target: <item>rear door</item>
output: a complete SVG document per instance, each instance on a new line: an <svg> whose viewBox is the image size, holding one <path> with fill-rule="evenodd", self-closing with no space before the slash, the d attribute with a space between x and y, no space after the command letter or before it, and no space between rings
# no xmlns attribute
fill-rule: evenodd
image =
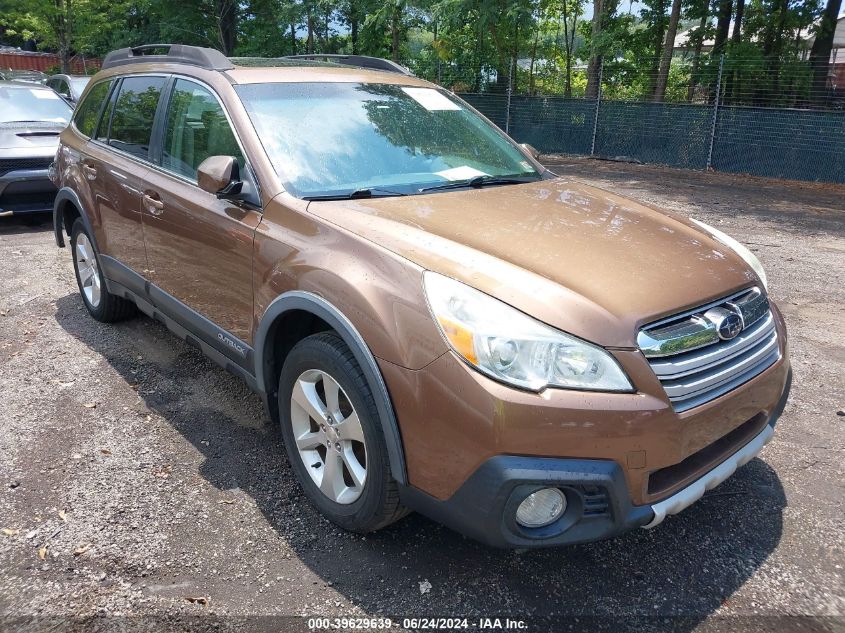
<svg viewBox="0 0 845 633"><path fill-rule="evenodd" d="M91 215L97 244L101 249L107 242L107 238L103 233L98 214L98 170L92 168L93 162L91 154L92 146L91 140L98 135L98 127L108 129L108 116L103 116L113 87L118 80L108 79L95 83L75 111L71 128L76 134L63 133L63 150L68 169L67 173L72 180L72 187L80 199L83 206ZM105 123L100 122L104 117ZM95 153L100 153L94 148Z"/></svg>
<svg viewBox="0 0 845 633"><path fill-rule="evenodd" d="M208 156L223 155L237 157L242 178L249 179L250 169L221 102L208 86L185 78L175 78L160 122L161 138L154 160L159 168L150 170L144 189L144 227L147 251L155 285L205 319L200 321L188 313L182 316L193 320L198 334L204 334L207 341L244 366L248 358L253 314L252 260L254 232L262 217L256 198L253 204L234 203L202 190L197 185L197 168ZM244 187L256 192L254 180Z"/></svg>
<svg viewBox="0 0 845 633"><path fill-rule="evenodd" d="M144 242L141 204L144 185L149 172L148 165L153 123L166 76L143 75L123 78L112 94L102 118L96 138L88 144L83 170L92 183L105 241L99 244L102 254L111 258L103 261L107 276L137 292L143 292L143 285L138 278L126 273L126 268L143 277L148 277L149 271Z"/></svg>

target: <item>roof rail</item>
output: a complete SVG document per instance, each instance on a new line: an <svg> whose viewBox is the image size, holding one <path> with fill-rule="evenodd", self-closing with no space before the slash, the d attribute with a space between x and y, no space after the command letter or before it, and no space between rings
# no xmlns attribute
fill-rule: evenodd
<svg viewBox="0 0 845 633"><path fill-rule="evenodd" d="M404 75L412 76L413 74L408 68L390 60L373 57L357 55L329 54L301 54L285 56L284 59L301 60L324 61L332 62L340 64L403 74Z"/></svg>
<svg viewBox="0 0 845 633"><path fill-rule="evenodd" d="M116 50L107 54L102 64L102 69L110 68L127 64L157 62L165 62L187 64L213 70L228 70L235 67L220 51L215 49L177 44L149 44ZM166 50L163 54L156 54L155 51Z"/></svg>

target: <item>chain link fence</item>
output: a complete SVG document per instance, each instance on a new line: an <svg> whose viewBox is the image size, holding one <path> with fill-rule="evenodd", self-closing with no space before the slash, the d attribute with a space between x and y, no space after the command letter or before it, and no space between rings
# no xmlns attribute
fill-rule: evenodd
<svg viewBox="0 0 845 633"><path fill-rule="evenodd" d="M560 64L549 64L542 60L518 60L503 71L483 64L472 67L459 67L435 60L416 60L408 64L414 72L459 94L519 142L529 143L543 153L561 153L780 178L845 184L845 67L826 66L819 75L807 61L698 55L673 57L668 75L660 76L657 60L643 60L639 65L623 60L607 60L591 72L585 65L573 65L568 71Z"/></svg>

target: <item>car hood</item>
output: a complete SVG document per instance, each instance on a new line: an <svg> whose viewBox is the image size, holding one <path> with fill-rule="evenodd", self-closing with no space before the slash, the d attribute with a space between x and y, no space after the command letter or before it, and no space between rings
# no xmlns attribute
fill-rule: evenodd
<svg viewBox="0 0 845 633"><path fill-rule="evenodd" d="M579 182L560 178L533 183L413 196L330 202L311 202L308 211L356 233L428 269L456 278L556 327L608 347L635 347L636 333L646 323L707 302L759 282L750 267L730 249L684 220L672 217L649 206Z"/></svg>
<svg viewBox="0 0 845 633"><path fill-rule="evenodd" d="M67 125L63 123L41 122L16 122L14 123L0 123L0 150L14 150L14 157L33 156L48 156L54 154L58 145L59 135Z"/></svg>

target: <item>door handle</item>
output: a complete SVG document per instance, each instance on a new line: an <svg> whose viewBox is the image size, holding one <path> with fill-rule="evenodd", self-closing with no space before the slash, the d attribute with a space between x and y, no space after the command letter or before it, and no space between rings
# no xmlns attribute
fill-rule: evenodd
<svg viewBox="0 0 845 633"><path fill-rule="evenodd" d="M97 172L96 168L89 166L91 165L83 164L82 166L82 170L84 174L87 179L92 181L97 178Z"/></svg>
<svg viewBox="0 0 845 633"><path fill-rule="evenodd" d="M159 199L154 198L148 194L144 194L143 197L144 204L149 212L150 213L155 216L158 216L162 214L164 209L164 203Z"/></svg>

